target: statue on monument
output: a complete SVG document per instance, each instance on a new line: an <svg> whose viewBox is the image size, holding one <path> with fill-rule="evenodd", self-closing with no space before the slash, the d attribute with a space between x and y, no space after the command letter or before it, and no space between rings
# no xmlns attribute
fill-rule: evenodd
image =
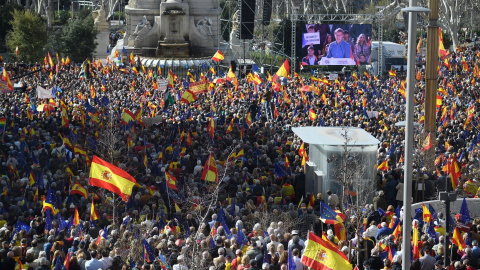
<svg viewBox="0 0 480 270"><path fill-rule="evenodd" d="M145 33L149 31L151 29L151 25L149 21L147 19L145 15L144 15L141 22L137 24L137 25L133 34L133 35L137 35L140 36Z"/></svg>
<svg viewBox="0 0 480 270"><path fill-rule="evenodd" d="M196 26L197 30L202 34L207 36L208 35L213 35L211 30L212 24L212 20L209 18L206 17L200 20L199 20Z"/></svg>
<svg viewBox="0 0 480 270"><path fill-rule="evenodd" d="M94 26L95 26L97 30L101 31L103 30L107 30L109 26L109 23L107 22L106 13L102 4L99 9L92 11L92 16L94 20Z"/></svg>

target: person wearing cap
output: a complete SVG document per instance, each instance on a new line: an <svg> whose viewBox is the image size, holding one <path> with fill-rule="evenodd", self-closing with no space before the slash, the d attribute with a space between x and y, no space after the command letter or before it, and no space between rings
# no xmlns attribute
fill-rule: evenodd
<svg viewBox="0 0 480 270"><path fill-rule="evenodd" d="M288 248L290 248L293 244L294 243L293 239L295 236L299 236L299 231L297 230L292 230L291 234L291 238L288 243ZM305 241L300 238L299 239L299 245L305 247Z"/></svg>
<svg viewBox="0 0 480 270"><path fill-rule="evenodd" d="M307 54L306 56L302 58L302 64L305 65L305 64L310 65L317 65L318 63L318 59L316 55L313 53L315 53L315 49L312 43L307 49Z"/></svg>
<svg viewBox="0 0 480 270"><path fill-rule="evenodd" d="M329 49L327 54L327 58L350 58L350 57L352 53L350 44L348 43L344 40L344 30L341 28L337 28L334 32L335 41L333 42L329 45Z"/></svg>

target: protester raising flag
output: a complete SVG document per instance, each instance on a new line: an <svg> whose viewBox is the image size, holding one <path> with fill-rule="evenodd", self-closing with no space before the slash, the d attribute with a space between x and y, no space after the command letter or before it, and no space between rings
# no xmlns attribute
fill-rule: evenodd
<svg viewBox="0 0 480 270"><path fill-rule="evenodd" d="M127 173L121 169L103 160L96 156L94 156L92 162L90 172L89 184L95 186L104 188L113 192L120 196L124 201L128 201L130 196L132 192L132 189L136 182L134 178Z"/></svg>

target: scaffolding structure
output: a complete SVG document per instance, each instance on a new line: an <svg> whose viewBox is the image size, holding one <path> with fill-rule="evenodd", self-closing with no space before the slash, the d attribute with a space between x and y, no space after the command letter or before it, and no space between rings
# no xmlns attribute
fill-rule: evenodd
<svg viewBox="0 0 480 270"><path fill-rule="evenodd" d="M295 13L291 15L292 29L292 45L291 68L292 72L295 71L297 62L296 51L297 38L296 31L297 22L301 21L307 24L322 24L322 22L340 22L344 24L363 24L368 23L372 24L376 22L380 23L379 24L378 31L378 39L379 45L378 56L379 62L378 66L378 70L382 70L383 56L383 34L383 24L384 16L382 12L374 14L295 14Z"/></svg>
<svg viewBox="0 0 480 270"><path fill-rule="evenodd" d="M232 51L233 61L237 62L240 66L246 63L251 62L250 57L246 52L260 52L260 61L265 64L268 54L279 55L285 58L291 58L284 53L285 47L285 42L284 37L281 41L280 35L285 36L285 33L272 30L281 23L284 18L279 15L279 9L285 9L286 0L273 1L261 0L256 0L255 7L251 8L255 15L254 24L253 39L239 40L239 44L242 49L240 50ZM230 38L230 34L235 24L237 27L236 32L240 31L241 25L240 0L226 0L220 17L221 31L219 31L219 50L224 51L229 51L233 41ZM264 21L264 13L266 9L272 13L268 21ZM278 66L272 63L266 64L271 70ZM229 37L228 42L222 37ZM269 8L265 9L264 5L269 5ZM234 32L233 36L237 35Z"/></svg>

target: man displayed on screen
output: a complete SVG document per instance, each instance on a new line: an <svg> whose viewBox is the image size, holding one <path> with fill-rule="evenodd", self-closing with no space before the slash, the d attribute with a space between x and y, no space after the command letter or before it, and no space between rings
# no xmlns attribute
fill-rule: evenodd
<svg viewBox="0 0 480 270"><path fill-rule="evenodd" d="M307 56L306 56L302 59L302 63L309 65L316 65L318 60L316 56L314 54L315 50L313 45L310 45L307 50Z"/></svg>
<svg viewBox="0 0 480 270"><path fill-rule="evenodd" d="M344 30L344 37L343 39L349 44L352 51L353 51L354 47L354 43L350 37L349 32L346 30Z"/></svg>
<svg viewBox="0 0 480 270"><path fill-rule="evenodd" d="M327 56L327 58L350 58L351 54L351 49L350 44L345 41L344 38L344 30L341 28L337 28L334 32L335 41L330 44Z"/></svg>

